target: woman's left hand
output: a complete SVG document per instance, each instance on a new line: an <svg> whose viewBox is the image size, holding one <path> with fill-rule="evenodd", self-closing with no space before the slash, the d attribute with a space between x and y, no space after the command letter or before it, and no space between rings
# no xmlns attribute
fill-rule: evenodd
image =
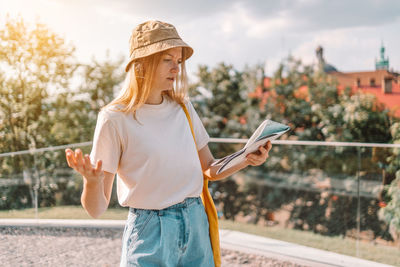
<svg viewBox="0 0 400 267"><path fill-rule="evenodd" d="M246 163L249 165L253 166L257 166L261 165L265 162L269 155L268 154L270 150L272 147L271 141L268 141L266 145L264 146L260 146L258 151L251 153L246 156Z"/></svg>

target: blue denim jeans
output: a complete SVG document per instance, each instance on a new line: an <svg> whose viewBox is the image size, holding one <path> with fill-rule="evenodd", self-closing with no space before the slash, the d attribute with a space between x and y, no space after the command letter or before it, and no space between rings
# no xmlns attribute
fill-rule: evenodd
<svg viewBox="0 0 400 267"><path fill-rule="evenodd" d="M209 226L206 213L200 197L194 197L192 198L187 198L182 202L171 206L161 210L153 210L130 208L128 217L124 232L120 266L140 266L144 267L153 266L214 266L214 260L209 235Z"/></svg>

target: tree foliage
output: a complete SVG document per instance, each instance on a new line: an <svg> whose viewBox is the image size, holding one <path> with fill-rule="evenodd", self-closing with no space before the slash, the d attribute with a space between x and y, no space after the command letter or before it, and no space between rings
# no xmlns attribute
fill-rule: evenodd
<svg viewBox="0 0 400 267"><path fill-rule="evenodd" d="M228 137L247 138L262 120L267 118L289 124L292 130L289 136L283 137L293 140L389 143L394 140L388 129L394 127L396 119L392 117L382 104L378 103L375 96L354 92L348 89L338 90L337 84L328 76L294 58L290 57L284 60L271 79L270 86L264 86L258 78L257 72L260 67L240 72L225 64L221 64L210 70L207 66L200 66L198 73L199 82L193 85L193 100L211 137ZM307 229L330 235L344 234L356 226L354 214L356 199L352 196L339 197L331 193L315 192L277 188L248 183L246 187L241 189L231 180L212 183L214 197L228 219L234 219L237 214L255 214L254 222L267 217L270 212L289 204L293 206L288 223L299 229ZM265 165L259 168L256 176L261 180L267 180L271 183L278 178L272 173L285 173L298 176L300 180L303 175L312 175L318 170L328 177L333 177L337 180L355 179L358 174L361 180L378 179L385 168L392 165L390 171L398 169L398 157L384 150L346 147L284 146L274 146ZM386 231L377 219L378 199L364 198L361 206L363 214L362 223L368 221L373 223L361 225L363 230L371 227L375 235L385 236ZM222 157L243 145L231 146L225 144L210 144L217 157ZM345 220L338 224L338 215ZM253 88L257 88L257 94L252 94ZM361 171L358 164L358 157L360 157Z"/></svg>
<svg viewBox="0 0 400 267"><path fill-rule="evenodd" d="M42 24L37 22L33 25L29 25L21 18L14 19L7 17L5 24L0 29L0 153L25 150L88 141L92 138L98 110L112 99L115 91L123 78L122 65L122 58L114 61L107 57L106 62L99 62L94 59L88 64L80 64L74 57L75 46L66 43L62 38ZM56 202L52 199L54 194L57 190L55 173L57 169L67 167L63 151L20 155L0 158L0 175L7 178L12 174L22 177L29 186L30 191L29 202L34 200L34 191L41 191L39 202L43 205L52 205ZM73 88L73 82L82 84L79 88ZM3 189L1 193L3 202L5 195L9 195ZM6 207L8 203L1 203L1 207ZM13 201L10 197L5 202Z"/></svg>
<svg viewBox="0 0 400 267"><path fill-rule="evenodd" d="M232 65L227 65L222 63L211 70L206 66L199 66L198 73L199 81L191 86L191 91L194 106L199 114L207 131L211 137L228 138L248 138L258 125L260 119L260 115L256 101L249 98L248 94L255 88L248 86L255 82L253 76L247 74L234 69ZM213 148L217 152L217 156L221 156L234 151L238 146L228 146L215 144Z"/></svg>
<svg viewBox="0 0 400 267"><path fill-rule="evenodd" d="M75 48L66 44L63 39L47 29L45 25L38 23L31 27L21 19L14 20L7 18L4 28L0 29L0 66L1 70L0 85L0 131L4 138L0 145L0 152L17 151L40 147L47 145L48 130L51 122L46 119L48 115L49 91L63 90L69 86L69 81L76 69L77 65L72 55Z"/></svg>
<svg viewBox="0 0 400 267"><path fill-rule="evenodd" d="M238 138L248 138L260 123L266 118L289 124L292 130L287 138L294 140L397 143L400 139L399 120L390 116L389 112L370 95L355 93L350 90L339 91L336 84L327 75L291 57L284 59L272 78L270 86L264 84L262 66L247 67L242 71L235 70L232 65L221 63L213 68L199 66L197 83L191 85L192 101L211 137ZM123 80L122 58L114 60L108 57L103 63L93 59L88 65L77 62L74 56L74 48L42 24L28 25L21 19L7 19L5 25L0 30L0 153L88 141L92 138L98 112L101 107L110 102ZM298 229L310 228L317 232L321 225L329 228L333 221L324 212L330 205L331 213L341 214L347 221L354 206L354 198L333 200L328 196L309 193L293 196L291 190L283 188L277 189L270 186L249 185L244 191L231 180L211 184L215 199L222 204L225 216L232 219L240 212L255 212L257 220L282 206L290 203L295 205L290 219ZM304 174L313 169L319 169L332 176L340 174L345 178L354 177L358 170L357 155L361 155L361 162L364 174L379 175L378 171L384 170L392 175L400 169L399 150L376 150L371 151L340 147L328 148L281 146L274 146L267 163L259 169L260 173L273 172ZM55 181L56 171L66 167L64 153L57 152L4 158L0 160L2 176L22 174L36 181L17 188L10 187L1 191L0 208L20 208L34 200L33 190L40 190L39 204L45 206L78 201L80 185L63 180ZM387 189L388 208L384 210L387 223L396 225L399 219L397 207L398 193L395 189ZM222 157L240 148L242 144L231 145L212 143L210 147L216 157ZM376 217L376 204L365 205L370 220ZM343 229L354 227L354 220L348 220ZM260 91L260 97L252 97L255 88ZM16 202L4 196L16 197L24 195ZM378 233L381 229L376 226L373 233ZM341 230L329 234L344 234ZM73 82L80 84L73 89ZM59 198L54 195L65 193ZM393 181L391 188L396 188Z"/></svg>

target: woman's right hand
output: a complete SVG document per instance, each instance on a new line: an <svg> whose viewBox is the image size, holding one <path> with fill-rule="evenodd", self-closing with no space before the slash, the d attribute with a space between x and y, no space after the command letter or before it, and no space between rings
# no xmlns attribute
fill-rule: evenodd
<svg viewBox="0 0 400 267"><path fill-rule="evenodd" d="M64 151L66 152L66 157L68 165L76 171L80 173L88 183L95 182L99 182L103 181L105 175L102 169L102 161L100 160L97 161L96 166L94 166L91 164L89 155L87 154L83 157L82 151L79 148L74 151L68 148Z"/></svg>

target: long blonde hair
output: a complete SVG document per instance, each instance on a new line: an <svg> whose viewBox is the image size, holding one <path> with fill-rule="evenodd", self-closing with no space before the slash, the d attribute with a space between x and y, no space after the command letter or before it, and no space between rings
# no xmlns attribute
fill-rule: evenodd
<svg viewBox="0 0 400 267"><path fill-rule="evenodd" d="M112 106L112 109L120 112L133 114L134 119L137 121L136 112L145 102L150 94L157 68L165 51L164 51L142 58L140 58L133 62L127 74L122 88L118 96L108 104L102 108L102 110ZM187 75L185 65L185 49L182 49L182 61L180 65L180 71L176 79L174 89L162 93L167 95L172 99L178 103L183 103L188 91L188 86ZM120 107L115 107L118 105L123 105Z"/></svg>

